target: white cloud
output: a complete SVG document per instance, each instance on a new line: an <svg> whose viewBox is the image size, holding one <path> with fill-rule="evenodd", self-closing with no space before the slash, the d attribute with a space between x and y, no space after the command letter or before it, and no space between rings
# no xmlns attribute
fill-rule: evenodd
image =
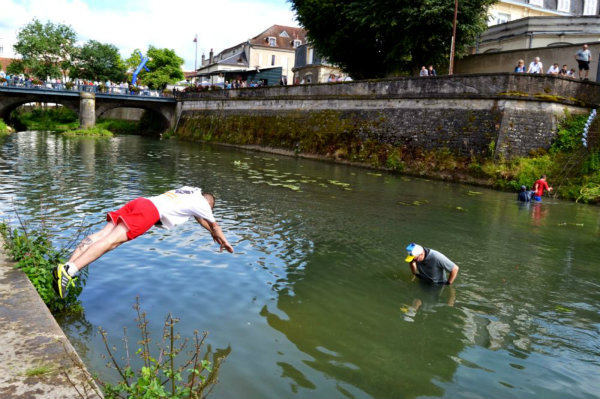
<svg viewBox="0 0 600 399"><path fill-rule="evenodd" d="M213 48L215 53L253 37L274 24L297 26L290 4L285 0L221 0L217 1L161 0L126 0L118 1L86 0L5 0L0 15L0 38L4 38L5 56L10 56L11 45L15 43L18 30L35 18L44 23L48 21L72 26L80 41L95 40L100 42L113 44L119 48L122 56L126 58L137 48L146 51L149 45L161 48L171 48L185 60L184 70L192 70L195 62L195 51L194 36L198 34L198 64L203 52L208 56L208 51Z"/></svg>

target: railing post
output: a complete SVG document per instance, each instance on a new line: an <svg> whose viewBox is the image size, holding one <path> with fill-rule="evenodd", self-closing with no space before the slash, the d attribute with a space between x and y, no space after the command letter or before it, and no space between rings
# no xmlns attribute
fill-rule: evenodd
<svg viewBox="0 0 600 399"><path fill-rule="evenodd" d="M80 106L79 112L80 128L89 128L95 126L95 93L89 92L80 92Z"/></svg>

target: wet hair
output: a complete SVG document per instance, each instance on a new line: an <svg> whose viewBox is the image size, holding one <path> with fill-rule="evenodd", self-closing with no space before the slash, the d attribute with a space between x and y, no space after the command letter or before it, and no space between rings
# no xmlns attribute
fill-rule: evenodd
<svg viewBox="0 0 600 399"><path fill-rule="evenodd" d="M206 198L212 210L213 207L214 209L215 203L215 196L211 193L203 193L202 195Z"/></svg>

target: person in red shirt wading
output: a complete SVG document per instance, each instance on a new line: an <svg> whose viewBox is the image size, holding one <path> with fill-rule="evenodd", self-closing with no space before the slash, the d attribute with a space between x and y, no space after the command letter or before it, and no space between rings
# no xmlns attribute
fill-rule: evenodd
<svg viewBox="0 0 600 399"><path fill-rule="evenodd" d="M542 175L541 178L536 181L533 188L535 201L539 201L538 202L542 200L542 196L545 190L549 192L553 190L551 186L550 188L546 180L546 175Z"/></svg>

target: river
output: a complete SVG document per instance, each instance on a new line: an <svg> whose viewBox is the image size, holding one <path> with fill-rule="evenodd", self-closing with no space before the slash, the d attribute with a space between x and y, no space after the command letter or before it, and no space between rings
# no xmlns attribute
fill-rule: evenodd
<svg viewBox="0 0 600 399"><path fill-rule="evenodd" d="M335 164L206 145L128 136L109 139L69 138L47 132L18 132L0 142L0 217L15 224L15 208L25 220L44 221L54 234L55 246L65 246L82 226L94 230L102 227L105 213L138 196L158 194L181 185L196 185L217 195L215 215L236 253L221 253L200 225L190 222L170 231L155 229L103 256L89 267L88 283L80 297L85 314L58 320L89 368L107 379L115 378L114 371L105 368L104 350L98 327L107 330L111 344L122 347L123 326L127 328L131 347L138 338L133 306L137 295L148 316L153 339L159 341L165 316L170 313L181 319L178 328L182 337L191 337L194 330L207 331L212 350L230 350L211 397L254 398L390 398L394 397L503 398L600 398L600 246L600 208L546 198L541 204L519 205L514 194L465 185L401 176ZM404 246L413 241L443 252L461 267L454 286L431 287L414 280L405 261Z"/></svg>

